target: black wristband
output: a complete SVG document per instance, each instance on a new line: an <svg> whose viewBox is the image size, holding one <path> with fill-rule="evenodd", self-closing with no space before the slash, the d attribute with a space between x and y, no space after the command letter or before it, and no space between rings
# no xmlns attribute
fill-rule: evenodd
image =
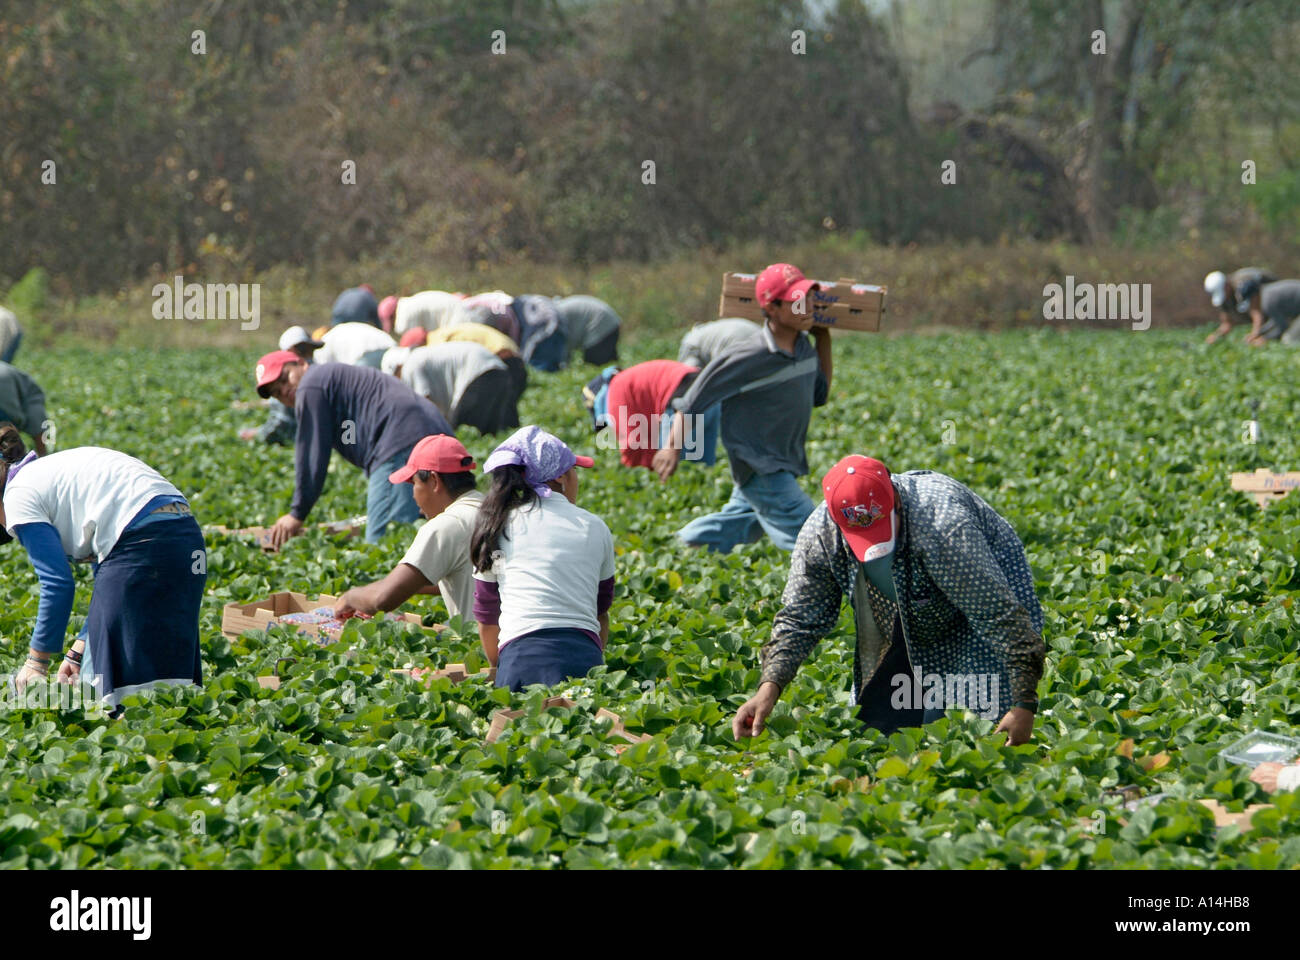
<svg viewBox="0 0 1300 960"><path fill-rule="evenodd" d="M1026 709L1032 712L1036 713L1038 709L1039 704L1037 700L1031 701L1016 701L1012 703L1013 708L1019 708Z"/></svg>

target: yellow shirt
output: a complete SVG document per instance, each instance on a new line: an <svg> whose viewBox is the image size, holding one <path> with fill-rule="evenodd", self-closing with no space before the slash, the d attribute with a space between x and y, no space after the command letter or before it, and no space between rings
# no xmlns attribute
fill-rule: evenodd
<svg viewBox="0 0 1300 960"><path fill-rule="evenodd" d="M505 349L518 355L519 347L513 340L491 326L475 323L463 323L437 329L428 334L426 345L449 342L472 342L480 344L496 355Z"/></svg>

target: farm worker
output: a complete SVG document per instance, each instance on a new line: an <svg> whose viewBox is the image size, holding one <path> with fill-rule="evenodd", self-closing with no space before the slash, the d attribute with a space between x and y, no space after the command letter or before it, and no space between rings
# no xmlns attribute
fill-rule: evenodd
<svg viewBox="0 0 1300 960"><path fill-rule="evenodd" d="M527 294L514 298L513 310L520 324L520 342L523 358L528 365L543 371L554 372L562 368L567 358L568 343L565 331L560 322L560 317L554 298L533 294Z"/></svg>
<svg viewBox="0 0 1300 960"><path fill-rule="evenodd" d="M15 314L4 307L0 307L0 362L8 364L12 362L22 341L23 332Z"/></svg>
<svg viewBox="0 0 1300 960"><path fill-rule="evenodd" d="M1296 322L1300 314L1300 280L1288 279L1262 284L1252 279L1244 282L1238 292L1242 302L1240 310L1249 310L1252 322L1252 330L1246 341L1253 346L1262 346L1272 339L1291 346L1300 345L1300 323Z"/></svg>
<svg viewBox="0 0 1300 960"><path fill-rule="evenodd" d="M443 322L447 325L453 325L461 323L481 323L495 328L516 342L520 340L519 322L513 311L513 297L502 291L499 290L467 297L457 304L453 313Z"/></svg>
<svg viewBox="0 0 1300 960"><path fill-rule="evenodd" d="M293 443L296 433L297 423L293 410L274 399L267 399L269 418L260 429L239 432L242 439L256 439L269 444L286 445ZM306 363L312 363L314 351L322 347L324 342L313 339L302 326L294 326L287 329L279 338L279 349L294 352Z"/></svg>
<svg viewBox="0 0 1300 960"><path fill-rule="evenodd" d="M473 614L474 581L470 555L470 539L484 494L475 489L474 460L456 437L441 434L428 436L415 445L405 465L388 476L391 484L411 484L414 498L427 522L420 529L402 559L384 579L343 592L334 610L337 617L393 610L417 593L441 594L450 617L470 621Z"/></svg>
<svg viewBox="0 0 1300 960"><path fill-rule="evenodd" d="M610 366L584 388L583 395L597 431L610 425L624 466L652 469L654 453L661 448L671 429L674 412L673 404L685 395L700 371L696 368L670 360L651 360L622 370ZM686 424L681 453L683 459L703 462L711 467L716 461L717 438L720 422L720 406L715 404L702 416L692 418Z"/></svg>
<svg viewBox="0 0 1300 960"><path fill-rule="evenodd" d="M99 698L115 709L127 695L159 685L201 683L199 616L206 579L205 543L184 496L156 471L127 454L99 447L74 448L39 458L27 452L13 424L0 424L0 543L16 537L28 553L40 583L40 602L26 663L15 679L18 687L48 674L52 654L62 651L76 587L70 562L91 561L95 581L83 634L73 642L58 671L59 680L71 684L84 672L95 680Z"/></svg>
<svg viewBox="0 0 1300 960"><path fill-rule="evenodd" d="M356 287L347 289L338 295L331 310L331 326L352 322L362 323L376 327L381 327L378 312L378 303L373 290L367 283Z"/></svg>
<svg viewBox="0 0 1300 960"><path fill-rule="evenodd" d="M1248 285L1261 285L1275 282L1276 278L1265 270L1255 267L1244 267L1228 275L1220 271L1214 271L1207 275L1204 282L1205 291L1210 297L1213 306L1219 310L1220 326L1206 337L1206 343L1213 343L1230 333L1232 327L1249 309L1249 298L1242 299L1239 290Z"/></svg>
<svg viewBox="0 0 1300 960"><path fill-rule="evenodd" d="M760 325L742 318L726 318L698 324L683 336L679 349L678 362L702 368L734 345L748 340L761 332Z"/></svg>
<svg viewBox="0 0 1300 960"><path fill-rule="evenodd" d="M435 330L446 324L456 313L460 304L465 298L463 294L434 290L428 290L405 297L389 296L380 303L378 312L385 329L400 336L414 327L421 327L427 330Z"/></svg>
<svg viewBox="0 0 1300 960"><path fill-rule="evenodd" d="M14 424L17 428L31 437L33 446L38 456L44 456L46 452L43 435L47 422L44 392L30 375L6 362L0 362L0 420Z"/></svg>
<svg viewBox="0 0 1300 960"><path fill-rule="evenodd" d="M459 323L430 331L426 343L430 345L445 342L475 342L485 347L502 359L511 373L516 395L521 396L528 383L527 366L520 353L517 343L493 327L478 323Z"/></svg>
<svg viewBox="0 0 1300 960"><path fill-rule="evenodd" d="M990 719L1001 718L998 729L1012 746L1030 739L1044 659L1043 617L1023 547L1012 526L976 494L952 478L926 469L891 475L880 461L857 455L843 458L822 479L824 500L806 521L791 559L790 573L768 643L763 648L759 691L739 709L732 723L736 738L756 735L803 660L835 626L845 597L856 615L856 638L851 700L863 722L886 733L938 719L946 707L966 706Z"/></svg>
<svg viewBox="0 0 1300 960"><path fill-rule="evenodd" d="M392 348L384 355L382 370L397 377L418 395L429 400L441 411L453 428L468 424L486 435L518 427L517 400L514 383L505 363L485 348L475 343L444 343L415 349L400 347Z"/></svg>
<svg viewBox="0 0 1300 960"><path fill-rule="evenodd" d="M316 350L315 362L319 364L337 363L366 366L378 369L384 352L398 344L394 338L377 327L357 322L345 322L331 328L320 338L324 345Z"/></svg>
<svg viewBox="0 0 1300 960"><path fill-rule="evenodd" d="M299 532L324 488L332 448L368 476L366 542L378 542L389 522L411 523L420 515L409 484L392 484L388 476L405 463L417 441L431 434L449 434L453 432L436 407L379 370L339 363L306 365L296 353L277 350L259 359L254 380L260 397L273 397L294 410L298 421L295 443L295 492L289 513L279 518L270 530L270 546L277 548Z"/></svg>
<svg viewBox="0 0 1300 960"><path fill-rule="evenodd" d="M601 663L609 629L608 614L614 591L614 545L609 529L600 518L575 505L579 484L576 467L593 467L592 458L576 456L564 442L535 426L525 426L497 447L483 465L492 482L480 510L471 541L471 559L475 569L474 613L485 655L498 669L495 685L517 691L530 684L551 684L582 676Z"/></svg>
<svg viewBox="0 0 1300 960"><path fill-rule="evenodd" d="M564 337L568 350L581 350L586 363L597 365L611 364L617 361L617 347L621 324L621 319L615 310L605 301L590 295L575 295L556 299L555 303Z"/></svg>
<svg viewBox="0 0 1300 960"><path fill-rule="evenodd" d="M791 550L813 504L796 479L808 472L805 444L812 408L827 403L832 372L831 336L828 328L812 328L813 311L807 295L818 286L790 264L777 264L767 267L756 280L756 297L767 319L759 335L737 345L705 366L678 405L669 439L654 456L653 467L664 482L677 468L687 417L700 417L721 402L721 439L729 455L733 484L730 500L721 511L692 521L677 533L687 544L725 553L740 543L756 542L765 531L780 549ZM811 328L816 346L803 333Z"/></svg>
<svg viewBox="0 0 1300 960"><path fill-rule="evenodd" d="M1300 760L1296 764L1286 765L1274 762L1267 762L1259 764L1255 767L1250 776L1250 780L1258 784L1267 792L1292 791L1300 789Z"/></svg>

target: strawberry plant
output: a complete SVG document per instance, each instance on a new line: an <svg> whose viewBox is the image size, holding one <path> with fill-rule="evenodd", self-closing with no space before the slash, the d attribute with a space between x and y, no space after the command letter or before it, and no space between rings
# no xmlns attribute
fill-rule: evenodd
<svg viewBox="0 0 1300 960"><path fill-rule="evenodd" d="M513 695L477 680L413 680L392 670L482 663L474 628L455 621L441 636L385 620L351 621L326 645L287 627L223 638L221 606L286 590L329 595L385 574L403 555L411 530L393 530L376 546L309 529L274 556L237 537L208 534L208 590L201 618L204 688L131 699L120 722L90 710L0 710L0 865L11 867L819 867L1078 868L1300 866L1300 796L1266 796L1217 752L1253 728L1291 735L1300 724L1300 682L1295 623L1299 495L1262 511L1227 484L1231 471L1300 466L1291 355L1224 344L1210 350L1172 333L840 336L830 405L814 413L805 488L846 452L873 454L894 469L935 468L966 482L1011 521L1025 542L1046 616L1047 663L1033 742L1007 749L985 720L955 711L926 727L885 736L859 726L847 701L853 631L848 611L784 694L763 737L735 743L729 719L758 683L758 652L779 606L789 558L765 541L718 558L679 548L672 531L726 500L727 466L682 469L667 486L594 444L579 392L590 370L534 376L519 411L599 460L582 478L580 503L604 517L617 538L618 582L605 665L581 681ZM23 356L46 388L61 447L100 443L139 456L181 487L204 525L268 525L289 506L293 452L240 442L235 434L261 415L242 408L256 351L92 352L71 349ZM14 544L0 551L0 661L9 673L21 662L39 597L26 555ZM365 478L336 458L313 520L343 519L365 512ZM1217 829L1201 798L1234 808L1272 801L1252 830ZM595 713L604 706L650 741L627 745ZM483 741L493 713L506 707L525 711L494 744ZM1128 785L1163 797L1133 813L1113 791ZM625 362L673 354L669 341L634 343ZM443 622L442 601L421 596L404 608ZM81 570L72 628L86 615L91 581ZM1250 400L1259 400L1260 440L1244 442ZM481 464L492 444L467 428L461 437ZM573 699L573 709L542 709L545 696ZM258 685L278 667L279 689Z"/></svg>

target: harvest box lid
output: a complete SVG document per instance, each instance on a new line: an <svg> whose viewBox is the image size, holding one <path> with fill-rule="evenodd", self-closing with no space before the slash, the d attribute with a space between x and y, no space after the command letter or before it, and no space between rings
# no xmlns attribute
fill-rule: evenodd
<svg viewBox="0 0 1300 960"><path fill-rule="evenodd" d="M325 594L312 600L299 592L278 592L265 599L246 603L229 603L223 608L222 633L232 640L248 630L265 630L270 624L280 622L281 617L294 613L306 613L324 606L334 606L339 598ZM414 613L388 614L388 619L410 623L423 628L421 618ZM310 633L316 625L307 623L284 623L284 625ZM429 629L440 630L442 625L438 625Z"/></svg>
<svg viewBox="0 0 1300 960"><path fill-rule="evenodd" d="M886 287L862 283L849 279L841 279L835 282L818 280L821 289L813 292L809 298L815 324L853 331L879 331L885 310ZM762 323L764 318L754 294L756 275L751 273L728 272L724 273L719 308L719 317L739 317Z"/></svg>
<svg viewBox="0 0 1300 960"><path fill-rule="evenodd" d="M1300 739L1293 738L1278 734L1257 730L1253 731L1222 750L1219 755L1228 762L1253 767L1266 762L1289 763L1300 756Z"/></svg>

